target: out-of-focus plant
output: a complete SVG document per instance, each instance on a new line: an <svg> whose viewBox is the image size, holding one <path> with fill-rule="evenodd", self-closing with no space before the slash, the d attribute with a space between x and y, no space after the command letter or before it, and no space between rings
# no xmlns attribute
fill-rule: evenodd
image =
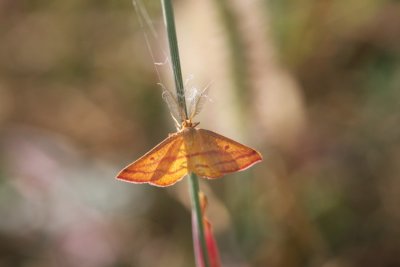
<svg viewBox="0 0 400 267"><path fill-rule="evenodd" d="M209 258L211 267L220 267L221 263L218 248L217 243L215 239L211 224L205 214L207 206L207 199L204 193L200 192L200 201L202 212L202 216L204 231L205 238L207 247L207 251ZM192 220L193 242L197 266L202 267L206 266L203 259L202 251L200 241L198 237L199 235L199 227L195 213L192 213Z"/></svg>

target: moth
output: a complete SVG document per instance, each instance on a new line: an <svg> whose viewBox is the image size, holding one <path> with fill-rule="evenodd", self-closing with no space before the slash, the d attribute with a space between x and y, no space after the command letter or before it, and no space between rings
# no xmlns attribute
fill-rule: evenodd
<svg viewBox="0 0 400 267"><path fill-rule="evenodd" d="M189 103L189 110L190 114L186 120L184 110L178 108L176 97L169 90L165 90L163 95L170 109L172 116L176 122L178 131L170 135L164 140L144 155L126 167L117 175L117 179L134 183L146 183L162 187L172 185L183 178L187 174L191 172L205 178L212 179L220 177L227 174L244 170L261 161L262 157L260 153L253 149L214 132L196 127L200 124L193 121L194 116L198 113L206 96L207 88L200 92L195 89L195 93L189 94L185 100ZM183 118L179 124L177 118Z"/></svg>

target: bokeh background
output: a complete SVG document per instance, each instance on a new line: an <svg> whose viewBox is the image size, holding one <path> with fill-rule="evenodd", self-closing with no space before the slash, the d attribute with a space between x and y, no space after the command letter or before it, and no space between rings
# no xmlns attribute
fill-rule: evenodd
<svg viewBox="0 0 400 267"><path fill-rule="evenodd" d="M249 0L174 1L184 75L192 86L202 88L211 82L209 99L198 119L202 126L257 148L264 154L264 161L249 170L214 181L201 181L201 187L209 199L208 216L213 225L220 250L223 266L261 266L284 267L311 266L336 267L363 266L400 267L400 2L392 0L324 0ZM0 0L0 266L141 266L194 266L187 183L185 179L172 187L162 188L118 182L114 178L119 170L151 148L176 129L161 96L162 91L143 35L150 27L141 28L131 1L82 0ZM161 38L150 37L151 47L158 55L165 51L160 3L154 0L144 3ZM168 68L161 66L162 82L168 86Z"/></svg>

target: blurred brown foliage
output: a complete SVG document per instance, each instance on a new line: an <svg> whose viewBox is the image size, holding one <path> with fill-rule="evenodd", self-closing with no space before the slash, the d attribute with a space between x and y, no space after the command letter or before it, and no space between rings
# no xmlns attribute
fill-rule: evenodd
<svg viewBox="0 0 400 267"><path fill-rule="evenodd" d="M340 0L175 1L178 32L185 77L193 73L200 87L211 81L211 99L200 116L200 125L258 148L264 155L264 162L245 172L214 181L203 181L201 186L209 198L209 219L213 224L224 266L274 266L279 267L312 266L336 267L359 266L400 266L400 81L400 1ZM130 1L96 1L2 0L0 7L0 266L194 266L186 181L167 189L117 182L113 178L119 169L148 150L175 129L161 97L161 92L137 17ZM159 1L145 2L157 28L163 31Z"/></svg>

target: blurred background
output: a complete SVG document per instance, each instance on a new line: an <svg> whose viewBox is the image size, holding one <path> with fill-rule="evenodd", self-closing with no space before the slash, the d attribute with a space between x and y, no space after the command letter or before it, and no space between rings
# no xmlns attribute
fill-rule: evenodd
<svg viewBox="0 0 400 267"><path fill-rule="evenodd" d="M264 154L264 161L248 170L213 181L201 180L201 187L209 199L208 217L212 223L220 251L223 266L262 266L285 267L310 266L338 267L359 266L400 266L400 1L378 0L326 1L306 0L214 0L196 1L174 1L184 78L192 77L189 83L201 89L211 82L209 100L198 118L201 126L256 148ZM0 5L0 266L141 266L194 266L192 247L189 203L186 179L169 188L127 184L113 179L120 169L143 154L176 129L164 103L151 57L131 1L29 0L1 0ZM160 2L153 0L145 3L156 30L163 34ZM151 39L151 46L168 51L160 37ZM168 68L164 68L162 82L168 85Z"/></svg>

